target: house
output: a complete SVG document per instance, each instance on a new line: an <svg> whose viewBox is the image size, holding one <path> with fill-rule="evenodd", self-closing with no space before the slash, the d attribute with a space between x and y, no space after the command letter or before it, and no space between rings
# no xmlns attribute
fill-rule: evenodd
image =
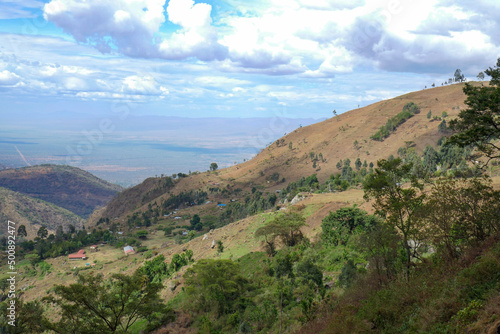
<svg viewBox="0 0 500 334"><path fill-rule="evenodd" d="M91 248L90 249L94 251L95 252L99 251L98 250L98 246L97 245L93 245L89 247Z"/></svg>
<svg viewBox="0 0 500 334"><path fill-rule="evenodd" d="M224 209L226 206L226 204L219 204L217 205L219 209Z"/></svg>
<svg viewBox="0 0 500 334"><path fill-rule="evenodd" d="M135 254L135 252L133 248L134 247L129 246L125 246L127 247L124 247L124 251L126 255L133 254Z"/></svg>
<svg viewBox="0 0 500 334"><path fill-rule="evenodd" d="M69 254L68 257L69 260L82 260L86 259L85 250L81 249L83 250L79 250L77 253Z"/></svg>

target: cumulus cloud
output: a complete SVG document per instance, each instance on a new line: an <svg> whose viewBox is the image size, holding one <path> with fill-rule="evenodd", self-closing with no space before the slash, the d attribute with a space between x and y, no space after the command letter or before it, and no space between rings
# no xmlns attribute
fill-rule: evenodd
<svg viewBox="0 0 500 334"><path fill-rule="evenodd" d="M13 86L17 84L21 81L21 77L16 74L11 72L7 70L4 70L0 72L0 86Z"/></svg>
<svg viewBox="0 0 500 334"><path fill-rule="evenodd" d="M131 1L125 0L110 1L90 0L84 2L76 0L53 0L44 6L44 19L51 21L63 29L66 33L71 34L78 42L92 44L102 52L111 52L113 45L121 52L126 55L138 57L149 57L157 55L153 42L153 37L165 20L163 12L164 0L135 0Z"/></svg>
<svg viewBox="0 0 500 334"><path fill-rule="evenodd" d="M167 9L168 17L171 22L180 26L181 30L172 34L169 38L162 41L159 46L159 50L162 57L170 59L180 59L192 57L207 61L216 59L220 60L225 58L227 54L227 48L219 44L217 30L212 26L211 9L211 5L204 3L195 4L193 0L170 0Z"/></svg>
<svg viewBox="0 0 500 334"><path fill-rule="evenodd" d="M493 1L455 0L433 0L409 1L321 0L255 1L250 4L240 0L231 0L226 3L232 10L219 10L214 13L210 4L191 0L122 0L111 1L91 0L51 0L44 8L45 18L53 22L81 43L89 44L103 52L118 52L131 57L176 60L194 58L211 63L214 68L224 72L253 73L272 75L286 75L297 74L311 78L329 78L353 71L358 67L370 66L389 71L441 73L449 71L449 66L472 67L474 62L489 63L500 51L500 3Z"/></svg>
<svg viewBox="0 0 500 334"><path fill-rule="evenodd" d="M135 75L126 77L123 81L122 91L129 94L150 95L165 95L169 93L168 89L162 86L160 86L153 76L149 75L139 76Z"/></svg>
<svg viewBox="0 0 500 334"><path fill-rule="evenodd" d="M211 5L204 3L194 4L193 0L170 0L167 9L168 17L170 22L180 26L178 30L163 39L159 37L160 28L166 20L164 10L165 0L124 0L110 1L90 0L83 2L76 0L53 0L44 7L44 18L53 22L67 33L72 35L78 42L92 45L104 53L116 51L132 57L175 59L182 59L193 57L206 61L225 58L228 49L218 43L218 37L216 29L211 25Z"/></svg>

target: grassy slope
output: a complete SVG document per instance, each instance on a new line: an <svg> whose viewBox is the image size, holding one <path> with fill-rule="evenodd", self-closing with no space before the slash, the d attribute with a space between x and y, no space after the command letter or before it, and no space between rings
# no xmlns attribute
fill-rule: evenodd
<svg viewBox="0 0 500 334"><path fill-rule="evenodd" d="M97 207L105 205L117 192L122 190L121 186L114 185L102 180L87 172L80 169L68 166L52 165L42 165L38 166L19 168L0 171L0 186L36 198L52 203L68 210L82 217L88 217Z"/></svg>
<svg viewBox="0 0 500 334"><path fill-rule="evenodd" d="M50 233L55 233L58 226L62 226L66 229L67 225L73 225L80 230L83 226L84 220L68 210L56 206L56 205L15 192L5 188L0 188L0 215L2 223L10 220L16 223L16 226L25 225L29 239L33 239L42 224L46 226ZM3 228L1 232L5 232Z"/></svg>

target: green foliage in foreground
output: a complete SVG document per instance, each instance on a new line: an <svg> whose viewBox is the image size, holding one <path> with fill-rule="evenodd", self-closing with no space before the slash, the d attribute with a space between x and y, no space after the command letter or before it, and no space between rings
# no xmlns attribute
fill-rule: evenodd
<svg viewBox="0 0 500 334"><path fill-rule="evenodd" d="M145 331L150 331L173 320L173 311L166 306L159 296L159 291L163 288L162 284L150 282L137 270L133 275L113 274L109 279L104 279L102 275L87 274L78 276L78 282L68 285L57 285L51 289L52 294L42 299L42 303L37 301L31 302L24 302L17 300L17 316L15 328L9 327L8 332L17 333L70 333L77 334L100 333L129 333L132 326L139 321L146 321ZM1 307L4 312L7 303L1 303ZM8 325L2 321L0 325L5 329ZM53 317L54 313L61 317Z"/></svg>

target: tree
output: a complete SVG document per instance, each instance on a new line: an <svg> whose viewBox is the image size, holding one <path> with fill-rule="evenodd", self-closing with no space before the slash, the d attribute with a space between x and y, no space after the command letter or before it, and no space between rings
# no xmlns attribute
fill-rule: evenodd
<svg viewBox="0 0 500 334"><path fill-rule="evenodd" d="M424 149L423 156L423 167L427 174L432 175L436 170L439 163L439 156L438 152L431 146L429 145Z"/></svg>
<svg viewBox="0 0 500 334"><path fill-rule="evenodd" d="M447 144L456 144L462 147L473 145L481 155L485 155L488 159L486 165L491 159L500 159L500 144L497 142L500 137L500 57L495 67L485 70L485 73L491 76L490 86L484 87L476 87L466 82L463 90L467 97L465 101L468 108L460 111L457 119L450 121L450 129L458 133L452 135Z"/></svg>
<svg viewBox="0 0 500 334"><path fill-rule="evenodd" d="M201 223L201 219L198 214L194 214L191 220L190 221L190 225L191 223L190 229L193 230L201 231L203 228L203 224Z"/></svg>
<svg viewBox="0 0 500 334"><path fill-rule="evenodd" d="M284 214L277 216L272 222L278 226L277 235L281 240L284 245L292 247L296 245L303 239L303 235L300 229L305 226L305 218L297 212L288 212Z"/></svg>
<svg viewBox="0 0 500 334"><path fill-rule="evenodd" d="M355 166L356 170L358 170L359 171L362 165L362 163L359 157L358 157L355 162Z"/></svg>
<svg viewBox="0 0 500 334"><path fill-rule="evenodd" d="M48 321L47 327L57 333L126 333L137 320L147 320L154 328L172 319L172 311L167 308L159 296L159 292L162 288L162 284L150 282L137 270L133 277L121 274L113 274L110 279L104 280L102 275L79 275L77 283L68 286L62 285L56 285L53 289L55 296L44 297L44 301L58 307L60 318L54 322Z"/></svg>
<svg viewBox="0 0 500 334"><path fill-rule="evenodd" d="M427 114L427 119L431 119L432 115L432 111L430 109L429 112Z"/></svg>
<svg viewBox="0 0 500 334"><path fill-rule="evenodd" d="M144 239L143 240L147 239L147 234L148 236L149 232L145 230L140 230L142 231L137 231L136 233L136 237L140 239Z"/></svg>
<svg viewBox="0 0 500 334"><path fill-rule="evenodd" d="M487 180L479 178L471 179L440 179L435 182L425 204L424 217L427 222L427 232L431 240L445 258L456 258L465 247L484 241L487 237L500 231L500 223L498 219L500 215L500 192L493 190Z"/></svg>
<svg viewBox="0 0 500 334"><path fill-rule="evenodd" d="M442 133L446 133L447 131L447 129L446 120L443 119L441 123L438 126L438 132Z"/></svg>
<svg viewBox="0 0 500 334"><path fill-rule="evenodd" d="M460 82L464 81L465 77L461 70L460 69L456 69L455 73L454 74L454 81L456 82Z"/></svg>
<svg viewBox="0 0 500 334"><path fill-rule="evenodd" d="M397 274L400 261L400 256L398 256L398 244L400 243L400 239L393 226L386 223L382 223L376 225L373 229L365 233L362 233L357 241L357 247L367 255L370 265L370 270L373 270L377 275L380 284L387 282L393 278Z"/></svg>
<svg viewBox="0 0 500 334"><path fill-rule="evenodd" d="M364 211L356 207L345 207L334 212L330 212L328 216L324 218L321 225L322 229L322 236L323 240L334 245L345 245L348 241L351 235L357 232L368 230L378 223L374 216L370 216Z"/></svg>
<svg viewBox="0 0 500 334"><path fill-rule="evenodd" d="M411 174L412 164L404 164L400 158L396 158L391 160L378 160L378 165L373 174L368 175L364 185L365 195L365 200L372 199L376 200L373 205L377 214L385 218L387 223L397 230L402 236L402 245L406 253L406 270L407 278L409 281L410 268L412 259L416 256L412 243L419 241L421 237L420 233L422 220L420 218L421 213L425 196L423 192L423 186L414 175ZM407 187L403 187L403 181L410 180L410 185Z"/></svg>
<svg viewBox="0 0 500 334"><path fill-rule="evenodd" d="M169 268L164 256L164 255L160 254L151 260L145 262L143 266L139 269L141 274L147 276L149 282L158 283L162 282L163 278L169 274Z"/></svg>
<svg viewBox="0 0 500 334"><path fill-rule="evenodd" d="M224 246L222 240L217 240L216 245L217 243L217 253L220 257L220 255L224 250Z"/></svg>
<svg viewBox="0 0 500 334"><path fill-rule="evenodd" d="M37 236L42 239L46 238L48 235L48 231L46 227L42 225L39 229L37 233Z"/></svg>
<svg viewBox="0 0 500 334"><path fill-rule="evenodd" d="M210 164L210 171L215 171L219 168L218 167L217 163L214 162Z"/></svg>
<svg viewBox="0 0 500 334"><path fill-rule="evenodd" d="M266 224L266 225L256 230L255 235L256 238L263 238L263 242L265 246L267 252L269 256L274 256L276 253L276 241L277 235L275 232L276 228L274 224Z"/></svg>
<svg viewBox="0 0 500 334"><path fill-rule="evenodd" d="M341 170L343 165L343 163L341 159L338 163L337 161L336 168L340 170Z"/></svg>
<svg viewBox="0 0 500 334"><path fill-rule="evenodd" d="M241 275L239 266L231 260L224 260L202 259L189 268L184 275L185 281L185 289L187 296L189 307L196 312L203 312L214 313L218 318L224 315L233 313L242 307L242 299L245 295L248 288L248 281Z"/></svg>
<svg viewBox="0 0 500 334"><path fill-rule="evenodd" d="M268 253L271 257L275 253L276 241L279 238L284 245L292 247L299 243L303 239L303 235L300 229L307 224L305 224L305 218L296 212L289 212L279 215L255 232L256 238L264 237Z"/></svg>
<svg viewBox="0 0 500 334"><path fill-rule="evenodd" d="M483 81L485 77L485 76L483 72L481 72L477 75L477 79Z"/></svg>
<svg viewBox="0 0 500 334"><path fill-rule="evenodd" d="M27 233L25 225L20 225L17 232L18 236L22 236L27 237Z"/></svg>
<svg viewBox="0 0 500 334"><path fill-rule="evenodd" d="M7 323L10 319L4 316L0 319L0 333L21 334L36 334L45 332L45 319L43 316L44 309L39 301L24 302L22 299L14 299L16 308L16 313L15 326L12 326ZM6 307L10 304L2 303L1 311L3 316L9 313L3 308Z"/></svg>

